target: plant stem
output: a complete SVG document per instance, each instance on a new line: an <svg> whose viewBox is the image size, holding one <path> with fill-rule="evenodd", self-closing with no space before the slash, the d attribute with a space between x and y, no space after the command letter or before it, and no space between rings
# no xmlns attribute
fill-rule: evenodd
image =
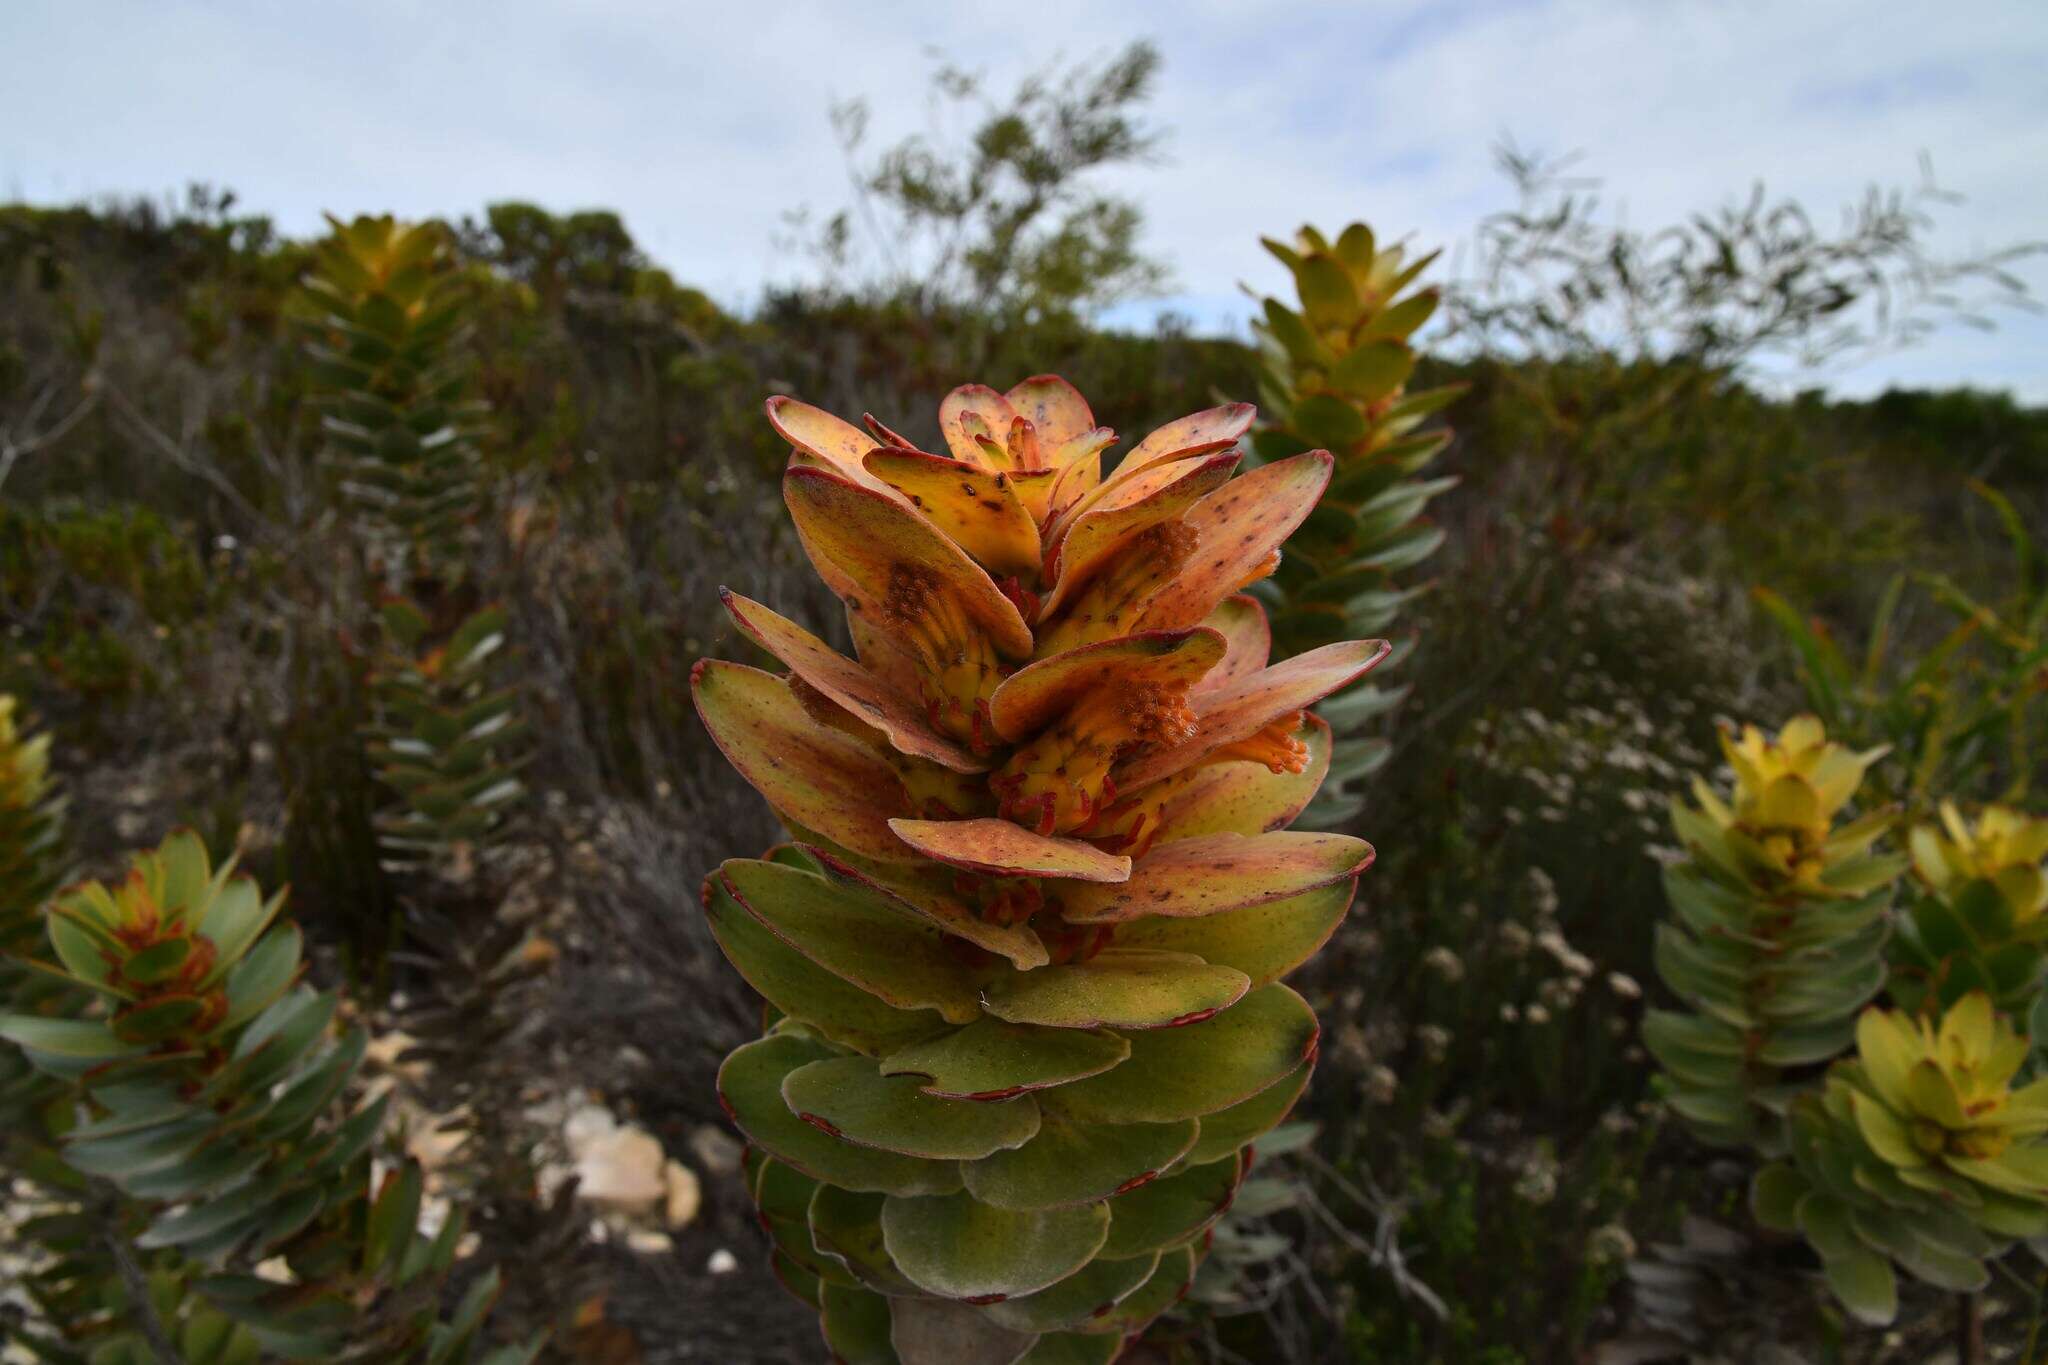
<svg viewBox="0 0 2048 1365"><path fill-rule="evenodd" d="M1956 1344L1959 1365L1984 1365L1984 1337L1977 1296L1973 1293L1962 1293L1957 1296Z"/></svg>
<svg viewBox="0 0 2048 1365"><path fill-rule="evenodd" d="M161 1365L182 1365L182 1359L156 1309L143 1270L126 1238L116 1225L110 1222L105 1229L105 1240L114 1260L128 1298L132 1323L140 1332Z"/></svg>

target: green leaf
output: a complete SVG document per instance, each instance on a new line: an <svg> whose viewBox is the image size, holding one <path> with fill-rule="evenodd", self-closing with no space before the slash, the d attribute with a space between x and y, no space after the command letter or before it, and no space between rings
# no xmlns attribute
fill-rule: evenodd
<svg viewBox="0 0 2048 1365"><path fill-rule="evenodd" d="M849 1142L931 1160L972 1160L1027 1144L1040 1129L1038 1108L1028 1095L997 1103L940 1098L923 1093L919 1076L883 1077L872 1059L855 1056L811 1062L792 1071L782 1084L783 1099L798 1118Z"/></svg>
<svg viewBox="0 0 2048 1365"><path fill-rule="evenodd" d="M1148 1029L1179 1026L1206 1018L1239 1001L1249 989L1249 977L1231 967L1210 965L1192 954L1151 949L1117 948L1107 949L1089 960L1000 975L985 988L986 1012L1008 1022L1071 1029Z"/></svg>
<svg viewBox="0 0 2048 1365"><path fill-rule="evenodd" d="M296 924L286 923L266 934L229 973L226 985L228 1005L223 1027L232 1027L253 1018L272 1005L296 980L303 952L302 935Z"/></svg>
<svg viewBox="0 0 2048 1365"><path fill-rule="evenodd" d="M827 1284L821 1287L819 1301L822 1330L833 1359L849 1365L902 1365L890 1340L890 1302L881 1295L865 1290Z"/></svg>
<svg viewBox="0 0 2048 1365"><path fill-rule="evenodd" d="M1893 1322L1897 1313L1897 1289L1895 1275L1889 1262L1880 1255L1860 1248L1839 1256L1824 1258L1823 1269L1830 1288L1840 1302L1858 1321L1871 1326L1886 1326Z"/></svg>
<svg viewBox="0 0 2048 1365"><path fill-rule="evenodd" d="M964 1028L887 1053L880 1068L884 1076L911 1075L922 1077L926 1092L951 1098L990 1100L1070 1082L1107 1071L1130 1056L1130 1043L1111 1032L1043 1028L1009 1023L987 1016Z"/></svg>
<svg viewBox="0 0 2048 1365"><path fill-rule="evenodd" d="M423 1188L423 1174L416 1164L409 1162L386 1177L384 1185L371 1206L364 1240L363 1269L372 1275L387 1264L395 1264L415 1234Z"/></svg>
<svg viewBox="0 0 2048 1365"><path fill-rule="evenodd" d="M1232 968L1247 975L1254 990L1271 984L1308 960L1327 942L1348 911L1355 894L1355 882L1349 879L1290 898L1190 919L1142 919L1117 926L1116 942L1119 947L1156 949L1196 955L1213 966Z"/></svg>
<svg viewBox="0 0 2048 1365"><path fill-rule="evenodd" d="M9 1015L0 1017L0 1037L22 1048L59 1057L92 1060L107 1060L138 1055L144 1048L117 1038L104 1024L89 1021Z"/></svg>
<svg viewBox="0 0 2048 1365"><path fill-rule="evenodd" d="M1406 339L1427 322L1437 309L1440 301L1439 291L1433 287L1417 293L1388 307L1370 322L1365 335L1374 337L1383 336Z"/></svg>
<svg viewBox="0 0 2048 1365"><path fill-rule="evenodd" d="M1109 1232L1109 1205L1100 1203L1029 1212L998 1209L963 1192L949 1195L890 1196L884 1205L881 1220L886 1250L904 1275L927 1292L954 1299L1019 1296L1040 1290L1075 1272L1097 1254Z"/></svg>
<svg viewBox="0 0 2048 1365"><path fill-rule="evenodd" d="M180 1246L212 1237L233 1226L257 1216L289 1187L288 1173L277 1172L214 1197L160 1214L137 1238L137 1244L145 1249Z"/></svg>
<svg viewBox="0 0 2048 1365"><path fill-rule="evenodd" d="M742 1046L727 1057L718 1074L719 1099L746 1136L769 1154L813 1178L854 1191L892 1193L944 1193L961 1188L957 1163L924 1160L841 1141L795 1116L782 1097L782 1084L791 1072L812 1062L830 1059L835 1054L819 1043L785 1032Z"/></svg>
<svg viewBox="0 0 2048 1365"><path fill-rule="evenodd" d="M209 985L227 976L242 960L249 948L275 919L283 906L284 892L264 901L255 882L245 875L234 877L222 886L207 911L202 931L215 945L216 959L204 982Z"/></svg>
<svg viewBox="0 0 2048 1365"><path fill-rule="evenodd" d="M1415 368L1416 355L1404 342L1393 340L1373 340L1359 345L1340 358L1331 373L1332 383L1358 402L1374 403L1390 395L1403 385Z"/></svg>
<svg viewBox="0 0 2048 1365"><path fill-rule="evenodd" d="M1002 1151L964 1165L961 1172L968 1190L979 1199L1004 1209L1033 1210L1096 1202L1147 1182L1182 1159L1195 1143L1200 1125L1192 1118L1169 1123L1091 1124L1052 1114L1043 1117L1035 1138L1013 1150Z"/></svg>
<svg viewBox="0 0 2048 1365"><path fill-rule="evenodd" d="M901 1011L824 969L777 937L731 895L720 878L714 876L705 882L704 909L713 937L739 974L777 1009L824 1032L834 1040L864 1052L885 1054L942 1033L946 1023L935 1011Z"/></svg>
<svg viewBox="0 0 2048 1365"><path fill-rule="evenodd" d="M206 1008L206 1003L195 995L160 996L117 1012L112 1019L112 1026L117 1035L129 1041L151 1044L163 1043L181 1033L197 1020Z"/></svg>
<svg viewBox="0 0 2048 1365"><path fill-rule="evenodd" d="M1334 259L1319 255L1302 258L1294 271L1303 309L1311 325L1318 328L1349 327L1359 313L1361 304L1350 274Z"/></svg>
<svg viewBox="0 0 2048 1365"><path fill-rule="evenodd" d="M1137 1256L1188 1242L1218 1219L1229 1207L1245 1174L1245 1161L1235 1153L1228 1157L1200 1166L1189 1167L1120 1195L1110 1203L1112 1218L1109 1235L1100 1254L1115 1258Z"/></svg>
<svg viewBox="0 0 2048 1365"><path fill-rule="evenodd" d="M924 1298L907 1298L891 1300L891 1340L902 1365L958 1365L962 1362L985 1362L989 1365L1014 1365L1032 1346L1036 1338L1003 1328L976 1306Z"/></svg>
<svg viewBox="0 0 2048 1365"><path fill-rule="evenodd" d="M1774 1231L1791 1232L1798 1229L1797 1211L1799 1202L1810 1190L1810 1185L1789 1162L1779 1161L1762 1167L1753 1178L1750 1191L1750 1209L1759 1224Z"/></svg>
<svg viewBox="0 0 2048 1365"><path fill-rule="evenodd" d="M1303 1062L1293 1073L1238 1104L1202 1118L1197 1142L1185 1158L1190 1166L1203 1165L1220 1159L1261 1138L1284 1121L1307 1086L1313 1071L1313 1062Z"/></svg>
<svg viewBox="0 0 2048 1365"><path fill-rule="evenodd" d="M1193 1248L1184 1246L1171 1249L1162 1254L1152 1277L1109 1312L1094 1320L1090 1327L1091 1332L1134 1335L1181 1300L1192 1283L1197 1259Z"/></svg>
<svg viewBox="0 0 2048 1365"><path fill-rule="evenodd" d="M1132 1060L1115 1071L1062 1086L1042 1097L1041 1105L1078 1119L1102 1123L1173 1122L1226 1109L1275 1083L1312 1055L1320 1034L1313 1014L1303 999L1283 985L1272 984L1253 992L1234 1006L1205 1021L1180 1028L1148 1030L1131 1035Z"/></svg>
<svg viewBox="0 0 2048 1365"><path fill-rule="evenodd" d="M1123 1346L1122 1338L1112 1334L1049 1333L1040 1337L1036 1344L1015 1365L1113 1365Z"/></svg>
<svg viewBox="0 0 2048 1365"><path fill-rule="evenodd" d="M1159 1253L1155 1252L1120 1260L1101 1255L1072 1275L1039 1292L990 1305L985 1311L993 1321L1019 1332L1040 1333L1080 1327L1129 1296L1150 1279L1158 1265Z"/></svg>
<svg viewBox="0 0 2048 1365"><path fill-rule="evenodd" d="M808 1209L807 1220L816 1251L839 1261L854 1276L869 1288L888 1295L907 1295L919 1292L896 1268L886 1252L879 1219L886 1195L848 1191L831 1185L818 1184Z"/></svg>
<svg viewBox="0 0 2048 1365"><path fill-rule="evenodd" d="M192 940L184 938L169 938L161 941L130 956L122 963L121 972L128 980L139 984L150 985L164 981L183 967L190 953Z"/></svg>
<svg viewBox="0 0 2048 1365"><path fill-rule="evenodd" d="M1801 1066L1829 1060L1847 1051L1855 1041L1855 1021L1852 1016L1838 1019L1790 1025L1772 1030L1758 1052L1758 1060L1768 1065L1783 1067Z"/></svg>
<svg viewBox="0 0 2048 1365"><path fill-rule="evenodd" d="M62 1152L66 1161L78 1170L118 1179L166 1165L181 1159L217 1129L217 1120L209 1114L195 1117L179 1119L122 1134L68 1143Z"/></svg>
<svg viewBox="0 0 2048 1365"><path fill-rule="evenodd" d="M1267 298L1263 304L1264 326L1286 352L1291 362L1297 367L1327 369L1335 360L1326 345L1319 340L1299 315L1272 298Z"/></svg>
<svg viewBox="0 0 2048 1365"><path fill-rule="evenodd" d="M1323 447L1342 454L1367 436L1368 427L1364 417L1350 402L1325 394L1314 394L1299 400L1294 406L1292 426L1295 433L1314 447Z"/></svg>

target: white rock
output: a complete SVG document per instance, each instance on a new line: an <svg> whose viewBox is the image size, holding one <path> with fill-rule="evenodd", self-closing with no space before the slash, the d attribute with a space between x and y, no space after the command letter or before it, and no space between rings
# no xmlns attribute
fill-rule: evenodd
<svg viewBox="0 0 2048 1365"><path fill-rule="evenodd" d="M738 1269L738 1262L732 1251L719 1247L708 1259L706 1266L707 1272L713 1275L729 1274Z"/></svg>
<svg viewBox="0 0 2048 1365"><path fill-rule="evenodd" d="M640 1128L626 1126L586 1142L578 1158L576 1169L581 1179L579 1194L586 1202L627 1215L650 1213L670 1197L664 1177L665 1152L658 1139Z"/></svg>
<svg viewBox="0 0 2048 1365"><path fill-rule="evenodd" d="M669 1160L664 1167L663 1176L666 1192L664 1214L666 1226L672 1231L679 1231L694 1221L701 1207L702 1199L701 1183L694 1172L677 1161Z"/></svg>
<svg viewBox="0 0 2048 1365"><path fill-rule="evenodd" d="M713 1124L702 1124L693 1130L688 1140L689 1147L699 1166L709 1173L722 1176L735 1174L740 1170L743 1154L743 1147L723 1129Z"/></svg>
<svg viewBox="0 0 2048 1365"><path fill-rule="evenodd" d="M572 1155L580 1157L590 1144L616 1131L619 1125L609 1110L601 1105L586 1103L575 1109L563 1123L563 1135Z"/></svg>

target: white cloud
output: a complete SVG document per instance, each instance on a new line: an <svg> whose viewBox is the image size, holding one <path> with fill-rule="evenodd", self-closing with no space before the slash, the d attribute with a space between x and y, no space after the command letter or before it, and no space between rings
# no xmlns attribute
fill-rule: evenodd
<svg viewBox="0 0 2048 1365"><path fill-rule="evenodd" d="M1166 162L1122 177L1149 212L1151 245L1174 263L1185 308L1234 316L1237 282L1279 286L1256 235L1355 217L1453 244L1505 198L1489 149L1503 131L1536 148L1582 150L1634 224L1655 224L1745 190L1756 177L1825 211L1875 181L1910 182L1922 150L1969 205L1945 216L1940 241L1956 249L2048 234L2048 8L2033 0L1924 7L1830 0L1614 4L1588 0L1340 6L1188 0L1113 7L1060 0L1029 6L783 4L750 8L615 0L566 7L516 0L491 5L373 0L335 6L18 0L0 12L0 189L42 201L173 189L192 179L232 186L291 231L312 231L322 208L461 214L499 197L618 209L646 247L681 276L737 302L786 269L770 242L785 208L839 204L845 177L824 116L833 97L868 95L883 137L923 127L928 46L1006 81L1062 54L1078 60L1149 35L1168 58L1155 116L1172 131ZM1985 340L1962 332L1846 378L1858 390L1886 380L1999 383L2048 401L2048 323L2027 320ZM2048 263L2026 272L2048 294Z"/></svg>

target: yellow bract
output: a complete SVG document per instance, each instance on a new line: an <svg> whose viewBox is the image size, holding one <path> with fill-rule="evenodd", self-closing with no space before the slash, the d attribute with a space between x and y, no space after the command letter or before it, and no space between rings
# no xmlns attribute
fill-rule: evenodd
<svg viewBox="0 0 2048 1365"><path fill-rule="evenodd" d="M2048 1146L2028 1140L2048 1131L2048 1079L2013 1090L2011 1082L2028 1055L2029 1043L1996 1014L1984 992L1971 992L1955 1004L1939 1022L1873 1007L1859 1021L1857 1035L1861 1085L1850 1095L1857 1124L1869 1146L1889 1164L1908 1172L1934 1166L2010 1193L2048 1190Z"/></svg>
<svg viewBox="0 0 2048 1365"><path fill-rule="evenodd" d="M0 693L0 811L29 811L47 795L49 737L45 735L23 741L16 718L17 702L13 696Z"/></svg>
<svg viewBox="0 0 2048 1365"><path fill-rule="evenodd" d="M990 771L985 787L998 814L1043 836L1104 836L1111 807L1143 782L1125 780L1137 759L1180 750L1203 734L1196 691L1230 652L1225 634L1205 624L1216 612L1240 628L1247 606L1225 601L1278 564L1278 548L1314 507L1332 473L1329 454L1310 450L1233 480L1252 408L1231 403L1184 417L1153 432L1106 476L1100 458L1113 439L1070 384L1040 375L1007 391L964 384L942 402L938 422L949 454L926 453L871 417L863 429L789 397L770 400L769 419L794 448L783 491L805 549L827 583L845 602L861 658L837 660L812 636L761 617L750 630L812 688L812 718L856 738L876 730L906 788L933 757L958 772ZM1219 734L1207 748L1223 749L1284 718L1289 733L1301 706L1350 681L1379 657L1369 650L1300 700L1280 696L1238 733ZM977 805L890 790L874 797L894 815L975 817ZM902 856L878 837L858 845L872 857ZM1297 772L1305 758L1291 751L1273 764ZM1264 664L1240 653L1230 675ZM1269 637L1261 618L1252 634L1261 655Z"/></svg>
<svg viewBox="0 0 2048 1365"><path fill-rule="evenodd" d="M1991 882L2010 906L2016 924L2031 921L2048 908L2048 819L2034 818L2005 806L1985 806L1972 828L1953 803L1943 802L1940 813L1945 832L1928 825L1914 829L1910 839L1915 869L1936 893L1946 892L1953 884L1979 879Z"/></svg>
<svg viewBox="0 0 2048 1365"><path fill-rule="evenodd" d="M1752 872L1801 890L1824 891L1823 876L1835 865L1864 851L1883 831L1887 821L1880 815L1869 816L1834 831L1833 820L1853 798L1869 765L1886 752L1883 748L1858 753L1828 740L1822 722L1810 715L1794 718L1772 739L1754 725L1745 726L1739 737L1724 731L1720 740L1735 779L1733 791L1724 801L1702 780L1695 778L1694 793L1702 812L1718 829L1729 852Z"/></svg>

